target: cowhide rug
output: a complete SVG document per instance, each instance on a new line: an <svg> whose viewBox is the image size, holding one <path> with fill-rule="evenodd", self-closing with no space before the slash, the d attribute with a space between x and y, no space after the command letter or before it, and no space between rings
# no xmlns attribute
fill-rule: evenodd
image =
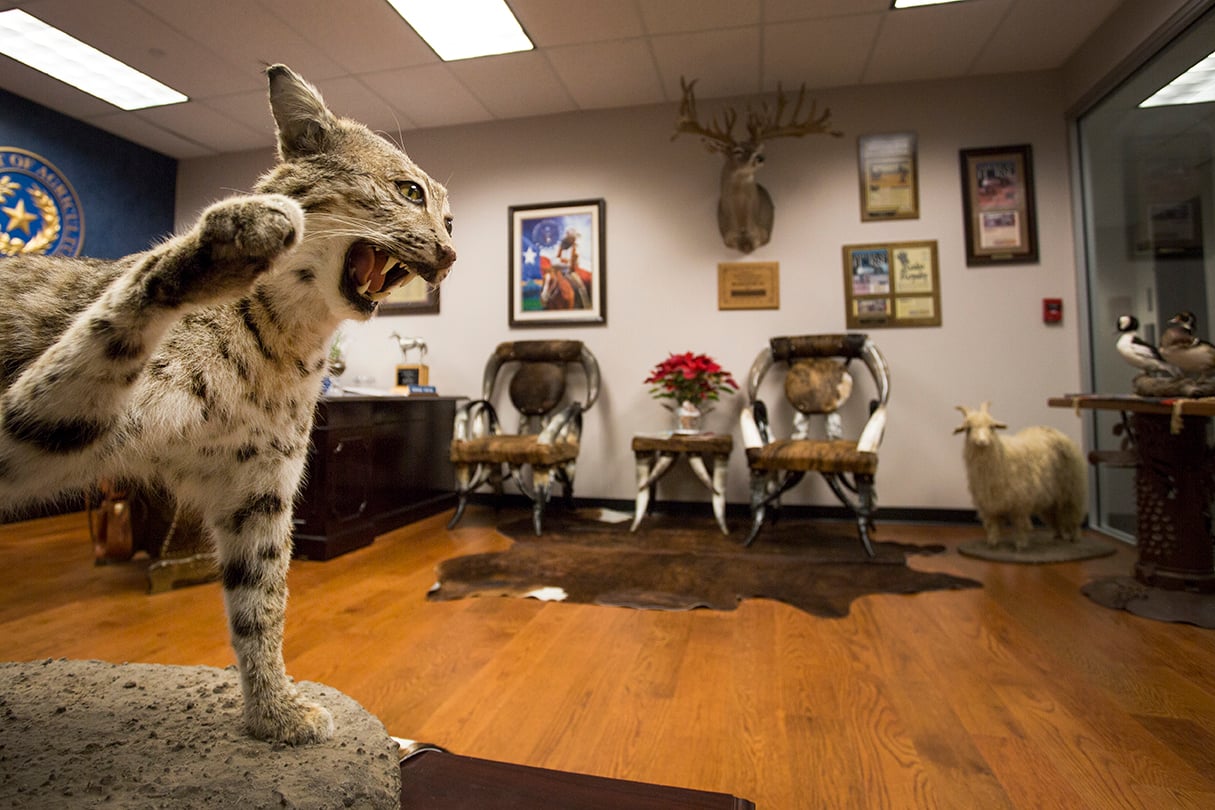
<svg viewBox="0 0 1215 810"><path fill-rule="evenodd" d="M497 528L515 541L510 550L451 558L438 565L438 581L427 597L441 602L473 596L514 596L649 609L682 610L700 607L723 611L734 610L743 599L766 598L781 601L815 616L846 617L853 599L873 593L908 594L922 591L981 587L977 581L948 574L916 571L906 565L907 554L936 554L945 549L938 545L923 546L876 541L874 559L867 558L851 523L788 521L766 527L750 548L741 546L741 531L725 537L710 520L649 516L635 535L628 532L628 522L612 524L568 514L546 514L543 536L534 536L529 517Z"/></svg>

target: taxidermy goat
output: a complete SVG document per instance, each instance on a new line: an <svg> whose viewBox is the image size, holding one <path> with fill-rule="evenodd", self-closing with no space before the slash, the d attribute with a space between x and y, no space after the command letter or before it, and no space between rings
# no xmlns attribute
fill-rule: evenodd
<svg viewBox="0 0 1215 810"><path fill-rule="evenodd" d="M1016 550L1027 550L1034 515L1053 530L1054 539L1075 543L1086 511L1087 490L1086 465L1075 442L1059 431L1045 426L1028 427L1011 436L1001 437L996 431L1008 427L990 415L990 402L984 402L977 411L957 405L965 420L953 433L966 433L963 457L965 462L969 491L986 533L988 545L994 547L1001 544L1003 524L1009 524Z"/></svg>
<svg viewBox="0 0 1215 810"><path fill-rule="evenodd" d="M240 671L247 731L257 738L294 743L325 741L334 731L329 711L299 698L286 673L282 653L293 500L302 476L331 337L344 319L368 320L391 290L417 276L438 285L455 260L446 190L393 145L364 126L331 114L315 89L283 65L267 68L280 160L256 185L256 194L230 198L209 207L191 230L147 251L112 262L23 255L0 261L0 507L8 508L89 487L100 478L165 488L201 518L214 542L231 636Z"/></svg>

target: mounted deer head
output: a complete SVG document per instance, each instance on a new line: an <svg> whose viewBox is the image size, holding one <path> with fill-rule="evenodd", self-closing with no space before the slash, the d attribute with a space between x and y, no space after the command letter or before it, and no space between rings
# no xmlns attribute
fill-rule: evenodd
<svg viewBox="0 0 1215 810"><path fill-rule="evenodd" d="M747 254L770 241L775 209L768 191L755 181L755 173L764 162L763 141L787 136L800 137L810 134L829 134L838 138L842 133L830 129L830 110L826 109L819 115L815 101L804 118L800 118L805 96L805 84L801 87L788 122L784 120L789 102L779 85L774 108L765 101L757 111L748 106L745 125L748 137L741 141L734 139L733 130L739 114L733 107L725 110L706 127L699 122L694 93L695 80L688 82L681 76L682 96L673 139L684 133L698 135L709 151L721 153L725 160L722 171L718 216L719 228L725 245Z"/></svg>

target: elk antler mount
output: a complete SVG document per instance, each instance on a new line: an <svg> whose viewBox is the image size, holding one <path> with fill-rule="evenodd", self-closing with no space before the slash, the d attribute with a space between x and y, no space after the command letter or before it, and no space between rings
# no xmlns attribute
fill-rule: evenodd
<svg viewBox="0 0 1215 810"><path fill-rule="evenodd" d="M700 123L694 93L695 80L687 81L681 76L682 96L672 141L681 134L698 135L708 150L724 155L717 216L724 245L748 254L769 241L774 219L774 206L767 190L756 182L755 173L764 162L763 147L764 141L780 137L800 137L811 134L828 134L838 137L843 133L830 129L830 109L818 113L816 102L812 102L809 111L802 115L805 98L805 84L801 86L791 112L788 100L779 84L774 106L765 101L757 110L747 106L745 122L746 137L740 140L733 135L739 112L733 107L725 109L706 126Z"/></svg>

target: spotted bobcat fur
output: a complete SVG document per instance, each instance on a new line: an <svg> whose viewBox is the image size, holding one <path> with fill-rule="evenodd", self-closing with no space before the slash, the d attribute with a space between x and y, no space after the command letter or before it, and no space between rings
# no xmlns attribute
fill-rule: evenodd
<svg viewBox="0 0 1215 810"><path fill-rule="evenodd" d="M284 669L282 645L291 541L291 507L303 470L329 342L341 320L370 318L391 290L416 275L438 285L455 260L446 191L393 145L360 124L332 115L316 90L283 65L267 69L280 162L257 182L254 195L229 198L208 208L191 230L147 251L112 262L29 256L0 260L0 506L10 508L88 487L100 478L165 487L202 518L215 544L231 638L241 673L246 729L258 738L296 743L320 741L333 735L331 714L299 698Z"/></svg>

